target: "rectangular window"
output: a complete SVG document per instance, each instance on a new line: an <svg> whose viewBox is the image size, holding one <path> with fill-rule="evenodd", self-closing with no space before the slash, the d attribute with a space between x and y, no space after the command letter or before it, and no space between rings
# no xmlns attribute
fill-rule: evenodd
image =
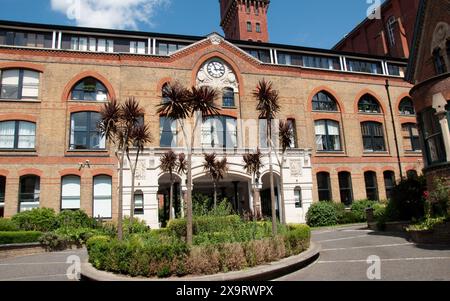
<svg viewBox="0 0 450 301"><path fill-rule="evenodd" d="M287 122L290 129L292 138L291 141L290 148L296 148L297 146L297 137L296 124L295 119L288 119Z"/></svg>
<svg viewBox="0 0 450 301"><path fill-rule="evenodd" d="M302 192L300 188L296 188L294 191L295 201L295 208L301 208L303 207L302 200Z"/></svg>
<svg viewBox="0 0 450 301"><path fill-rule="evenodd" d="M442 130L438 119L435 115L435 110L432 108L430 108L419 114L419 119L421 123L420 129L422 129L421 133L422 133L424 143L424 147L427 157L427 161L428 165L432 165L444 162L446 161L446 156L445 147L443 139Z"/></svg>
<svg viewBox="0 0 450 301"><path fill-rule="evenodd" d="M40 177L32 175L24 176L20 177L19 192L19 212L30 210L37 208L39 208L40 198Z"/></svg>
<svg viewBox="0 0 450 301"><path fill-rule="evenodd" d="M347 206L348 207L352 205L353 199L352 181L351 174L348 172L341 172L338 174L340 191L341 202Z"/></svg>
<svg viewBox="0 0 450 301"><path fill-rule="evenodd" d="M94 52L97 50L97 39L95 38L89 38L89 51Z"/></svg>
<svg viewBox="0 0 450 301"><path fill-rule="evenodd" d="M394 76L399 76L404 77L405 73L406 67L402 65L398 65L389 63L387 64L388 68L388 71L389 75Z"/></svg>
<svg viewBox="0 0 450 301"><path fill-rule="evenodd" d="M115 52L114 51L114 41L112 40L107 40L106 43L106 52L111 53Z"/></svg>
<svg viewBox="0 0 450 301"><path fill-rule="evenodd" d="M176 148L177 146L177 123L176 121L169 118L164 117L160 117L160 147Z"/></svg>
<svg viewBox="0 0 450 301"><path fill-rule="evenodd" d="M72 37L71 40L71 48L69 49L74 50L79 50L79 38L77 37Z"/></svg>
<svg viewBox="0 0 450 301"><path fill-rule="evenodd" d="M353 72L359 72L375 74L383 74L383 70L382 67L381 62L373 61L366 61L354 59L347 58L347 70Z"/></svg>
<svg viewBox="0 0 450 301"><path fill-rule="evenodd" d="M0 176L0 207L2 207L4 206L5 198L6 179L6 178L7 177Z"/></svg>
<svg viewBox="0 0 450 301"><path fill-rule="evenodd" d="M143 215L144 213L144 197L143 193L138 191L139 192L135 192L134 199L135 204L134 209L134 214L137 215Z"/></svg>
<svg viewBox="0 0 450 301"><path fill-rule="evenodd" d="M368 200L377 201L379 200L378 192L377 177L376 173L374 172L365 172L364 176L365 178L366 193L367 197Z"/></svg>
<svg viewBox="0 0 450 301"><path fill-rule="evenodd" d="M316 56L308 55L304 55L303 58L303 66L306 67L323 69L334 70L339 70L341 69L340 62L339 58L334 57Z"/></svg>
<svg viewBox="0 0 450 301"><path fill-rule="evenodd" d="M278 64L284 65L303 66L303 59L302 55L293 53L288 53L279 51L278 53L277 51L277 58Z"/></svg>
<svg viewBox="0 0 450 301"><path fill-rule="evenodd" d="M364 151L369 152L382 152L386 151L384 136L383 129L383 125L379 123L373 122L365 122L361 124L361 126L363 139Z"/></svg>
<svg viewBox="0 0 450 301"><path fill-rule="evenodd" d="M106 143L105 138L100 132L98 128L98 123L100 120L100 114L95 112L82 112L78 113L73 113L71 116L71 127L70 150L104 150L106 147Z"/></svg>
<svg viewBox="0 0 450 301"><path fill-rule="evenodd" d="M317 184L319 197L319 201L331 201L332 199L331 185L330 178L330 174L326 172L322 172L317 174Z"/></svg>
<svg viewBox="0 0 450 301"><path fill-rule="evenodd" d="M261 33L261 27L260 23L256 23L256 31L257 33Z"/></svg>
<svg viewBox="0 0 450 301"><path fill-rule="evenodd" d="M438 47L433 53L433 58L437 75L443 74L447 72L447 68L446 66L444 57L441 55L440 50Z"/></svg>
<svg viewBox="0 0 450 301"><path fill-rule="evenodd" d="M80 37L79 40L79 49L77 50L83 51L87 51L88 49L88 39L84 37Z"/></svg>
<svg viewBox="0 0 450 301"><path fill-rule="evenodd" d="M391 171L388 171L384 172L384 179L386 192L386 196L389 201L392 197L393 190L395 186L395 173Z"/></svg>
<svg viewBox="0 0 450 301"><path fill-rule="evenodd" d="M112 180L110 176L94 176L93 199L93 218L104 218L108 219L112 218Z"/></svg>
<svg viewBox="0 0 450 301"><path fill-rule="evenodd" d="M315 122L316 145L317 151L341 151L340 132L339 123L335 121L329 120L320 120Z"/></svg>
<svg viewBox="0 0 450 301"><path fill-rule="evenodd" d="M417 125L413 124L403 124L402 126L402 130L404 145L405 150L408 151L419 151L421 150L419 134L417 127Z"/></svg>
<svg viewBox="0 0 450 301"><path fill-rule="evenodd" d="M262 49L245 49L246 52L257 59L265 63L271 63L270 53L268 50Z"/></svg>
<svg viewBox="0 0 450 301"><path fill-rule="evenodd" d="M22 121L7 121L3 122L0 122L0 149L16 149L31 150L35 148L35 135L36 127L34 123Z"/></svg>
<svg viewBox="0 0 450 301"><path fill-rule="evenodd" d="M81 184L79 176L66 176L62 178L61 197L61 210L71 210L80 209L81 191Z"/></svg>
<svg viewBox="0 0 450 301"><path fill-rule="evenodd" d="M130 53L141 54L145 54L146 52L146 43L141 41L131 41L130 44Z"/></svg>
<svg viewBox="0 0 450 301"><path fill-rule="evenodd" d="M252 23L251 22L247 22L247 32L252 32Z"/></svg>
<svg viewBox="0 0 450 301"><path fill-rule="evenodd" d="M104 39L98 39L97 50L99 52L106 52L106 40Z"/></svg>

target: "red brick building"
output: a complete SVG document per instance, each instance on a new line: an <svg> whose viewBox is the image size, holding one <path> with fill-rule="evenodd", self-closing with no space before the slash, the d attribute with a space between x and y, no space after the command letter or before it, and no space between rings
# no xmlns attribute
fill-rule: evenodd
<svg viewBox="0 0 450 301"><path fill-rule="evenodd" d="M117 165L108 142L102 138L96 126L101 106L113 98L123 101L130 96L136 97L145 109L145 122L150 124L154 139L146 148L138 164L135 191L131 192L129 170L125 171L124 214L129 215L131 194L136 194L135 213L153 228L158 227L158 203L160 195L167 195L170 179L159 168L159 156L170 148L179 153L184 150L179 124L155 113L162 100L162 90L167 82L177 81L186 86L212 86L221 92L216 104L222 111L219 117L204 121L197 135L193 165L194 191L210 194L212 190L209 176L202 169L203 152L215 152L228 158L230 169L226 178L220 183L219 192L231 202L236 210L242 213L253 209L252 189L260 189L262 212L270 216L268 164L267 152L260 178L254 179L244 171L242 155L258 147L267 151L266 122L259 119L253 92L261 78L269 79L280 93L281 110L277 118L288 121L295 135L283 168L274 166L277 196L280 190L279 174L283 172L286 203L284 208L277 206L278 211L285 210L288 222L303 223L310 203L321 200L332 200L349 204L355 200L368 198L376 200L389 198L394 182L409 172L420 173L423 167L415 116L409 96L411 86L402 77L407 64L405 59L285 45L261 42L244 40L228 40L216 34L200 37L23 23L2 21L0 27L0 204L6 217L34 207L48 207L56 210L83 209L90 215L111 218L117 217ZM225 1L238 13L242 4L267 8L269 1ZM179 195L185 188L185 175L177 175ZM238 26L246 17L232 21L245 37L246 31Z"/></svg>
<svg viewBox="0 0 450 301"><path fill-rule="evenodd" d="M420 0L386 0L381 7L381 19L371 19L367 18L333 47L334 50L345 51L401 58L408 58L410 53L410 46L412 43L418 6Z"/></svg>
<svg viewBox="0 0 450 301"><path fill-rule="evenodd" d="M419 12L407 77L408 81L415 85L411 92L415 107L418 114L418 119L424 153L425 165L425 173L431 185L435 177L445 177L450 179L450 63L450 0L433 0L428 1L422 0L420 4Z"/></svg>

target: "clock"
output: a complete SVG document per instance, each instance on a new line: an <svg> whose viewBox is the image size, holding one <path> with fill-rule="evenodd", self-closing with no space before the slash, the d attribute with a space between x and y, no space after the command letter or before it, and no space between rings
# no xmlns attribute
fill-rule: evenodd
<svg viewBox="0 0 450 301"><path fill-rule="evenodd" d="M219 78L225 75L225 68L224 64L218 61L212 61L214 62L210 62L207 66L207 70L209 75L215 78Z"/></svg>

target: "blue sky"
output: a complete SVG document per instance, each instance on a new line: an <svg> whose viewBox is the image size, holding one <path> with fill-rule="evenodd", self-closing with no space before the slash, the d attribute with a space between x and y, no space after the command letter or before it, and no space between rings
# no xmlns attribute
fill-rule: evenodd
<svg viewBox="0 0 450 301"><path fill-rule="evenodd" d="M223 33L219 25L220 20L219 4L218 0L78 0L90 6L91 11L99 9L94 5L100 5L103 1L107 11L99 15L108 17L102 18L84 13L84 23L68 19L65 13L67 3L75 0L0 0L0 19L31 22L67 25L87 24L92 25L95 20L104 19L106 23L98 26L105 27L123 27L155 32L192 35L205 35L214 31ZM269 15L269 28L270 42L321 48L330 48L336 43L347 33L364 19L369 5L366 0L272 0ZM128 11L123 9L124 1L137 4L134 8ZM115 20L116 24L108 23L108 20ZM116 14L124 12L121 16ZM148 4L145 8L141 5ZM110 8L111 2L114 7ZM131 20L131 23L124 23Z"/></svg>

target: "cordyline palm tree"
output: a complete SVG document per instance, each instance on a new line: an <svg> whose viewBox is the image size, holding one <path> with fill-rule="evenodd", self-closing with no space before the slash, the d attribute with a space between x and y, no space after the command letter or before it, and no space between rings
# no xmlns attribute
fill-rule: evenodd
<svg viewBox="0 0 450 301"><path fill-rule="evenodd" d="M172 209L173 207L173 199L174 177L174 172L177 168L177 155L172 151L168 151L161 156L160 161L160 166L161 170L165 173L168 173L170 177L170 185L169 206L169 221L170 221L174 218Z"/></svg>
<svg viewBox="0 0 450 301"><path fill-rule="evenodd" d="M216 159L217 157L215 153L211 154L204 154L204 162L203 167L206 172L210 175L213 182L214 190L214 208L218 207L217 206L217 187L219 183L225 176L228 170L228 165L227 158L224 158L221 160Z"/></svg>
<svg viewBox="0 0 450 301"><path fill-rule="evenodd" d="M130 212L130 221L132 221L134 217L135 205L135 182L137 167L141 153L143 152L146 144L151 143L152 139L149 126L145 124L137 124L132 130L130 135L131 143L126 149L126 153L132 176L131 179L131 196L130 203L131 201ZM131 150L135 150L136 152L133 159L131 156Z"/></svg>
<svg viewBox="0 0 450 301"><path fill-rule="evenodd" d="M186 239L188 244L192 246L192 156L195 140L195 134L200 122L211 116L215 116L219 115L219 109L213 104L218 96L218 92L214 89L205 86L201 87L192 87L191 90L188 90L178 83L173 84L169 82L163 92L163 97L166 101L159 105L157 113L179 122L181 128L183 133L184 139L188 152L186 164L187 168L187 193L186 197L187 225L187 234ZM194 126L190 134L190 139L188 139L188 134L186 130L186 122L187 118L194 118Z"/></svg>
<svg viewBox="0 0 450 301"><path fill-rule="evenodd" d="M139 121L144 113L143 109L139 107L138 101L133 97L129 97L124 104L120 104L114 99L104 105L101 110L101 119L99 125L99 129L103 136L113 144L115 148L115 154L119 163L119 181L118 220L118 239L122 241L123 235L123 173L125 157L131 146L140 144L142 147L151 138L144 137L148 132L148 128L139 125Z"/></svg>
<svg viewBox="0 0 450 301"><path fill-rule="evenodd" d="M280 109L279 102L279 97L278 92L273 88L273 84L263 79L258 84L256 90L252 93L258 102L257 107L257 111L259 111L259 118L267 120L267 137L269 149L269 157L270 179L271 204L272 214L272 234L275 236L277 233L277 228L276 207L275 200L274 179L273 174L272 153L273 149L272 130L272 123Z"/></svg>
<svg viewBox="0 0 450 301"><path fill-rule="evenodd" d="M258 148L256 152L254 153L248 153L244 155L243 156L244 164L244 168L248 174L252 175L253 179L255 179L255 182L259 181L261 168L263 168L262 159L263 156L259 148ZM260 217L260 213L258 209L257 210L256 201L258 197L259 197L257 193L257 187L255 187L253 191L253 212L254 212L253 216L255 220L259 218Z"/></svg>
<svg viewBox="0 0 450 301"><path fill-rule="evenodd" d="M281 220L282 224L286 224L285 202L284 189L284 178L283 174L284 162L287 149L291 147L292 142L294 138L293 131L291 127L288 122L283 122L285 121L280 120L279 125L279 141L282 152L281 160L275 151L280 170L280 179L281 209L282 207L281 214Z"/></svg>

